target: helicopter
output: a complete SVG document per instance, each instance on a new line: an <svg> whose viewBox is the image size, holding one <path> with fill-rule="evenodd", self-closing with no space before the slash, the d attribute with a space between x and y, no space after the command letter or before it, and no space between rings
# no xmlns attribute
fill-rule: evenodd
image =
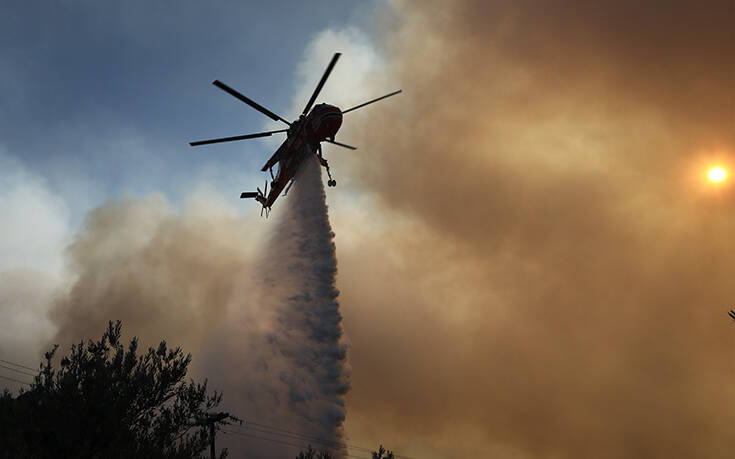
<svg viewBox="0 0 735 459"><path fill-rule="evenodd" d="M302 112L297 120L290 122L218 80L213 81L214 85L272 119L286 124L289 128L265 132L190 142L191 147L196 146L264 137L286 132L287 137L281 145L262 167L261 172L269 171L271 176L271 189L269 194L267 178L263 190L256 186L256 192L241 192L240 199L254 199L262 205L261 216L264 210L267 216L272 206L283 190L285 196L290 188L303 161L312 154L316 155L321 166L325 168L329 178L327 186L336 187L336 181L332 177L327 160L323 157L321 142L325 142L355 151L356 147L335 141L335 137L342 123L343 115L349 112L398 94L403 90L398 90L355 106L345 110L325 103L313 105L342 53L335 53ZM272 170L277 167L275 176Z"/></svg>

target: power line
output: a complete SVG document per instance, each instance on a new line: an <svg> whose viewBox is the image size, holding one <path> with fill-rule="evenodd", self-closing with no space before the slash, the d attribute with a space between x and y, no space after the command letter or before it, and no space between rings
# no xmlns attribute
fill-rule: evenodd
<svg viewBox="0 0 735 459"><path fill-rule="evenodd" d="M0 368L4 368L11 371L15 371L15 372L34 377L37 375L32 373L31 373L21 370L8 366L7 366L0 364Z"/></svg>
<svg viewBox="0 0 735 459"><path fill-rule="evenodd" d="M332 445L332 447L354 449L372 453L373 449L357 445L345 443L344 444L310 435L292 431L247 420L243 426L234 426L245 429L249 428L253 430L275 435L279 435L287 437L295 436L297 438L301 438L314 441L314 442L324 444L328 446ZM401 455L394 453L394 457L406 459L416 459L409 456ZM258 427L262 429L270 429L268 430L257 430ZM269 430L276 431L271 433Z"/></svg>
<svg viewBox="0 0 735 459"><path fill-rule="evenodd" d="M33 368L26 366L13 362L1 359L0 358L0 362L1 362L18 367L28 370L33 371L38 371L38 369L37 368Z"/></svg>
<svg viewBox="0 0 735 459"><path fill-rule="evenodd" d="M258 436L246 433L239 432L235 431L221 430L222 433L230 435L237 435L250 438L253 438L270 441L286 445L295 446L301 448L303 447L303 444L288 442L276 439Z"/></svg>
<svg viewBox="0 0 735 459"><path fill-rule="evenodd" d="M303 448L303 444L293 443L284 441L277 439L268 438L241 432L222 430L222 432L226 434L239 435L245 437L264 440L282 444L296 447ZM364 456L358 456L347 454L343 454L344 456L349 457L361 459L371 459Z"/></svg>
<svg viewBox="0 0 735 459"><path fill-rule="evenodd" d="M249 421L245 421L247 422L241 427L244 428L252 426L256 426L263 429L269 429L275 431L298 436L308 439L335 444L335 443L340 444L332 440L327 440L314 436L284 429L255 422ZM358 449L365 451L371 451L371 449L362 446L345 444L347 446L351 448Z"/></svg>
<svg viewBox="0 0 735 459"><path fill-rule="evenodd" d="M33 383L29 382L19 380L1 375L0 374L0 378L23 384L31 384Z"/></svg>
<svg viewBox="0 0 735 459"><path fill-rule="evenodd" d="M322 444L326 446L340 449L346 447L352 449L363 450L361 451L370 452L371 450L367 448L359 446L343 444L335 441L327 440L312 436L288 431L285 433L278 432L273 430L282 430L278 429L271 430L254 427L255 423L247 423L240 428L249 429L253 431L298 439L308 440L313 442ZM253 424L252 426L248 424Z"/></svg>

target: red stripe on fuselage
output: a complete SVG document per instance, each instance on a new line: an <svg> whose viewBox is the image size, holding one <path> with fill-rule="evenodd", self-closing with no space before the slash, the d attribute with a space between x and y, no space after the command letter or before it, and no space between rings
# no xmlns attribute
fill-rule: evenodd
<svg viewBox="0 0 735 459"><path fill-rule="evenodd" d="M277 199L290 180L294 178L304 160L309 156L314 153L307 143L302 143L297 146L296 141L292 147L294 152L292 156L282 159L279 163L279 169L274 181L271 184L271 188L264 206L270 208Z"/></svg>

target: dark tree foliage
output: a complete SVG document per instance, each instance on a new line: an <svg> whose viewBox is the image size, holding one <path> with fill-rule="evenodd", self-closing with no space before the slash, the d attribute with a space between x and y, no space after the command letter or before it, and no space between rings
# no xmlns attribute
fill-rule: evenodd
<svg viewBox="0 0 735 459"><path fill-rule="evenodd" d="M307 450L300 452L296 459L334 459L334 457L329 453L325 451L318 452L309 445Z"/></svg>
<svg viewBox="0 0 735 459"><path fill-rule="evenodd" d="M45 354L46 360L30 389L13 398L7 391L0 398L0 457L47 458L201 458L210 441L208 430L194 425L193 420L202 418L221 401L221 394L207 395L206 381L202 384L184 381L192 355L184 355L180 348L168 349L164 340L156 349L150 347L144 354L138 355L138 341L134 337L126 348L121 341L121 323L110 324L100 340L72 346L70 355L61 359L59 368L55 370L51 362L57 347Z"/></svg>
<svg viewBox="0 0 735 459"><path fill-rule="evenodd" d="M394 455L392 451L384 449L383 445L380 445L378 451L376 452L372 452L372 459L394 459Z"/></svg>

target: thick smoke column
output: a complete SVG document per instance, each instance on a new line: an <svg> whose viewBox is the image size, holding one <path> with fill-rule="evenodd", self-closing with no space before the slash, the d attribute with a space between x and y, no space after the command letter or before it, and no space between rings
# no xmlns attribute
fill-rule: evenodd
<svg viewBox="0 0 735 459"><path fill-rule="evenodd" d="M336 222L340 258L340 287L347 331L355 349L350 354L354 383L347 400L350 411L347 431L356 443L378 438L402 454L429 459L470 457L644 459L733 457L732 425L735 421L733 358L735 331L725 313L733 304L735 204L733 184L715 189L704 179L708 163L735 164L735 32L732 0L700 2L612 2L536 1L500 2L469 0L449 2L423 0L387 2L397 13L384 21L382 41L388 66L377 68L406 90L398 103L387 103L358 124L349 141L370 146L370 162L355 156L351 184L362 184L382 205L359 210L366 217Z"/></svg>
<svg viewBox="0 0 735 459"><path fill-rule="evenodd" d="M208 366L216 362L217 368L210 366L206 374L228 373L224 385L214 376L214 387L225 388L225 408L248 420L310 435L337 443L341 441L345 409L343 397L349 388L348 372L345 367L346 346L341 340L341 319L335 286L336 264L335 250L319 168L314 158L309 158L302 167L292 190L286 199L278 202L281 219L276 221L260 262L256 264L246 289L235 293L224 328L217 335L217 341L206 358ZM279 445L252 439L247 452L259 451L266 457L273 457ZM239 436L229 446L234 456L240 452L246 438Z"/></svg>

